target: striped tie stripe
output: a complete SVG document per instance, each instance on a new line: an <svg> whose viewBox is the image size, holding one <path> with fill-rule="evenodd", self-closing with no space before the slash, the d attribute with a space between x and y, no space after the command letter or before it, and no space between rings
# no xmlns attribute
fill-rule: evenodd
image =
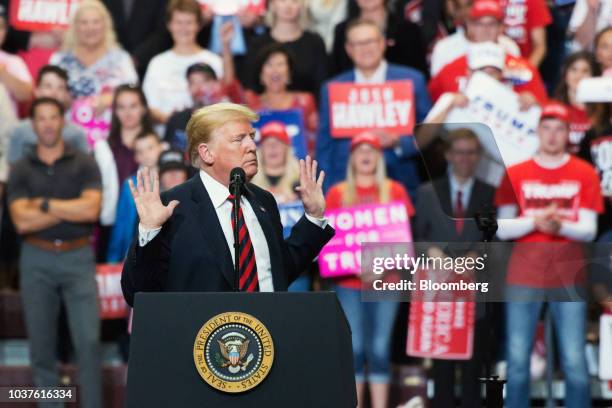
<svg viewBox="0 0 612 408"><path fill-rule="evenodd" d="M259 287L257 269L256 265L254 248L252 244L248 230L245 222L242 208L239 208L238 224L239 228L239 232L238 236L239 240L239 271L240 275L239 284L240 291L252 292L259 291ZM232 204L232 228L234 228L233 207L233 200L234 196L230 195L228 198Z"/></svg>

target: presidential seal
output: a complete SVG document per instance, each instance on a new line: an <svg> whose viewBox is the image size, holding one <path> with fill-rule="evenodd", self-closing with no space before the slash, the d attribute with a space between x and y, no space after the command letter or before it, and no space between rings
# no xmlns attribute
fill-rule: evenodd
<svg viewBox="0 0 612 408"><path fill-rule="evenodd" d="M274 347L271 335L265 326L261 322L251 315L239 312L226 312L213 317L203 325L196 336L193 352L195 365L200 376L210 385L218 390L229 393L239 393L252 389L261 383L269 373L274 359Z"/></svg>

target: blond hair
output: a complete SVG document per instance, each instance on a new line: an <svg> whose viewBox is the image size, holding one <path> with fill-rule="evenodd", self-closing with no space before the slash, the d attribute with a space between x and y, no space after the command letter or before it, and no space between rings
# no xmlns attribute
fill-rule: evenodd
<svg viewBox="0 0 612 408"><path fill-rule="evenodd" d="M119 47L117 41L112 19L110 13L102 2L98 0L81 0L74 14L71 19L63 40L62 47L61 47L63 51L73 53L79 44L78 37L76 33L76 23L84 11L89 10L96 10L103 18L105 27L104 46L107 51Z"/></svg>
<svg viewBox="0 0 612 408"><path fill-rule="evenodd" d="M201 163L198 150L200 144L210 142L213 132L227 123L234 121L244 121L253 122L258 120L258 115L246 106L232 103L217 103L196 110L192 115L186 127L187 139L187 150L192 165L199 168Z"/></svg>
<svg viewBox="0 0 612 408"><path fill-rule="evenodd" d="M257 153L258 157L258 162L262 164L259 168L259 170L253 178L252 183L268 191L273 190L273 195L290 195L294 193L294 187L296 183L299 183L300 171L299 162L295 156L293 148L290 146L286 149L285 170L277 185L273 188L269 180L265 174L265 162L259 149Z"/></svg>
<svg viewBox="0 0 612 408"><path fill-rule="evenodd" d="M342 199L343 206L349 207L355 205L357 201L357 190L354 161L354 154L351 154L349 160L347 171L346 181L341 183ZM391 183L386 174L385 163L382 152L378 151L378 156L377 165L375 171L375 184L379 187L378 194L379 203L388 203L390 200Z"/></svg>
<svg viewBox="0 0 612 408"><path fill-rule="evenodd" d="M309 26L309 17L307 7L307 0L298 0L301 6L300 15L298 20L298 24L301 29L304 30ZM265 17L265 21L268 27L273 28L277 20L271 6L271 2L275 0L270 0L267 13Z"/></svg>

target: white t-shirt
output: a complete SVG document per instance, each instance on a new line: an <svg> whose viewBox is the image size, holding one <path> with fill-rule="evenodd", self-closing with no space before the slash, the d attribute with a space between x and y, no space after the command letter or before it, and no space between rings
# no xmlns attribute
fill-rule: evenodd
<svg viewBox="0 0 612 408"><path fill-rule="evenodd" d="M143 83L143 89L150 107L167 114L188 108L193 105L188 89L188 83L186 77L187 68L191 65L199 62L208 64L215 72L220 80L223 74L223 66L221 57L205 49L195 54L187 56L176 54L173 50L169 50L155 56L149 64Z"/></svg>
<svg viewBox="0 0 612 408"><path fill-rule="evenodd" d="M588 8L587 0L576 0L575 4L569 24L569 30L574 33L583 23L587 16ZM599 0L599 10L597 18L596 27L597 32L608 26L612 26L612 0Z"/></svg>
<svg viewBox="0 0 612 408"><path fill-rule="evenodd" d="M463 28L459 27L455 33L440 40L434 46L431 58L430 69L432 77L438 73L444 66L466 54L469 46L470 42L466 37ZM508 54L515 56L520 56L520 49L516 43L510 38L504 35L498 36L498 43L504 50Z"/></svg>
<svg viewBox="0 0 612 408"><path fill-rule="evenodd" d="M0 65L4 65L9 73L20 80L30 83L33 83L32 78L28 69L25 63L19 56L7 53L1 50L0 51ZM17 102L12 94L11 99L13 109L16 114L17 111ZM0 87L4 85L0 83Z"/></svg>

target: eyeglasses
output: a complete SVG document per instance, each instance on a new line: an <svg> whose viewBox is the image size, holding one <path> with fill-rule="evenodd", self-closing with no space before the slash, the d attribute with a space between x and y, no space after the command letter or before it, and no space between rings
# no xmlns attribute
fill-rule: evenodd
<svg viewBox="0 0 612 408"><path fill-rule="evenodd" d="M451 153L455 155L462 156L474 156L479 154L480 152L479 150L471 149L451 149L450 152Z"/></svg>
<svg viewBox="0 0 612 408"><path fill-rule="evenodd" d="M359 41L352 41L347 43L350 47L355 48L360 48L369 47L379 42L381 40L378 38L370 38L372 39L368 39Z"/></svg>

